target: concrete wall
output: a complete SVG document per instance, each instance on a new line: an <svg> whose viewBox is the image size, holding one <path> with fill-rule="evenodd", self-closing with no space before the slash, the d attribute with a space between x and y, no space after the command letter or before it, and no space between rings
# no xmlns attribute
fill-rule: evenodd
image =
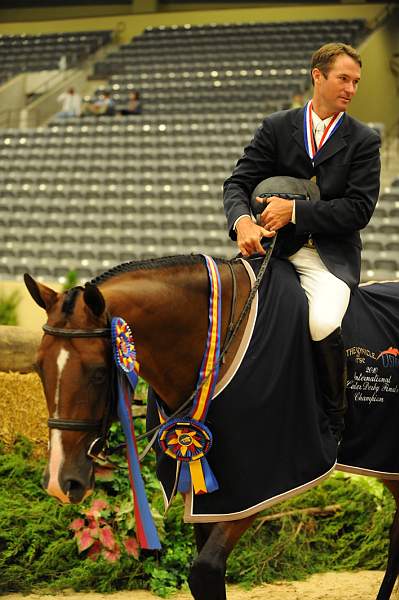
<svg viewBox="0 0 399 600"><path fill-rule="evenodd" d="M45 311L36 305L26 288L23 282L19 281L0 281L0 296L7 295L15 291L17 291L21 299L18 308L18 325L28 330L41 331L41 327L47 320ZM58 292L61 286L57 283L49 282L51 283L44 282Z"/></svg>
<svg viewBox="0 0 399 600"><path fill-rule="evenodd" d="M26 100L26 74L22 74L6 82L0 89L0 127L18 127L19 123L19 111L25 106Z"/></svg>
<svg viewBox="0 0 399 600"><path fill-rule="evenodd" d="M376 30L365 42L360 48L360 53L363 61L362 78L358 92L351 104L351 114L364 121L383 122L388 135L399 119L399 100L396 80L390 69L390 59L395 52L399 52L399 9L391 16L388 22Z"/></svg>

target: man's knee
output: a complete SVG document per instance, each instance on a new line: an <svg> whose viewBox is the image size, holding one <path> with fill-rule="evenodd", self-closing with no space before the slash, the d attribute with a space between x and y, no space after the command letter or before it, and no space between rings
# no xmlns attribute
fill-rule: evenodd
<svg viewBox="0 0 399 600"><path fill-rule="evenodd" d="M341 326L341 320L326 317L322 319L310 318L309 324L310 330L311 339L314 341L320 341L324 339L330 335L334 331Z"/></svg>

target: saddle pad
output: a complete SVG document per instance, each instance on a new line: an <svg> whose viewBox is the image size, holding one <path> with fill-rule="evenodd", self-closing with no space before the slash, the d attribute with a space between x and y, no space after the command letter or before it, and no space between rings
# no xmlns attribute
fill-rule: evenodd
<svg viewBox="0 0 399 600"><path fill-rule="evenodd" d="M399 282L385 282L362 285L353 293L349 307L343 322L343 332L348 362L348 381L347 385L348 407L344 436L339 452L337 469L382 478L399 479L399 440L398 436L399 406Z"/></svg>
<svg viewBox="0 0 399 600"><path fill-rule="evenodd" d="M236 519L251 515L275 503L297 494L317 484L330 473L335 466L337 447L329 429L327 419L318 403L308 326L308 312L307 301L294 269L288 261L272 259L258 293L258 306L254 330L246 351L234 376L213 399L205 422L213 433L213 445L207 457L220 489L206 495L186 495L185 520L189 522L205 522ZM162 453L157 446L157 473L164 491L167 505L174 495L176 476L176 461ZM158 423L154 393L149 394L148 423L150 427ZM255 258L248 261L256 275L262 260Z"/></svg>

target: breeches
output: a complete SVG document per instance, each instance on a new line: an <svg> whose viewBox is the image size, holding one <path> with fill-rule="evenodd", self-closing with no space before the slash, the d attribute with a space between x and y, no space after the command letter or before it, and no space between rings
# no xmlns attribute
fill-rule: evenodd
<svg viewBox="0 0 399 600"><path fill-rule="evenodd" d="M324 339L340 326L350 301L350 288L346 283L332 274L326 267L315 249L303 247L289 258L299 276L301 285L307 297L309 306L309 322L310 334L313 341L319 341Z"/></svg>

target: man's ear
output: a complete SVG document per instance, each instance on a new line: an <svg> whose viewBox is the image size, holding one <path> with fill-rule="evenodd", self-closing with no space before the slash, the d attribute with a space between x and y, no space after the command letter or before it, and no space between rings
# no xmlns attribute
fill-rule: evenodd
<svg viewBox="0 0 399 600"><path fill-rule="evenodd" d="M104 298L102 294L96 285L91 283L86 283L83 295L84 300L86 304L93 314L98 317L102 315L105 310L105 302Z"/></svg>
<svg viewBox="0 0 399 600"><path fill-rule="evenodd" d="M27 288L34 301L38 304L38 306L44 309L48 312L57 300L58 296L57 292L46 286L45 285L35 281L28 273L24 273L24 281Z"/></svg>
<svg viewBox="0 0 399 600"><path fill-rule="evenodd" d="M319 68L315 67L316 68L312 69L312 74L313 80L315 84L319 82L322 79L320 78L325 78L323 73L322 72Z"/></svg>

